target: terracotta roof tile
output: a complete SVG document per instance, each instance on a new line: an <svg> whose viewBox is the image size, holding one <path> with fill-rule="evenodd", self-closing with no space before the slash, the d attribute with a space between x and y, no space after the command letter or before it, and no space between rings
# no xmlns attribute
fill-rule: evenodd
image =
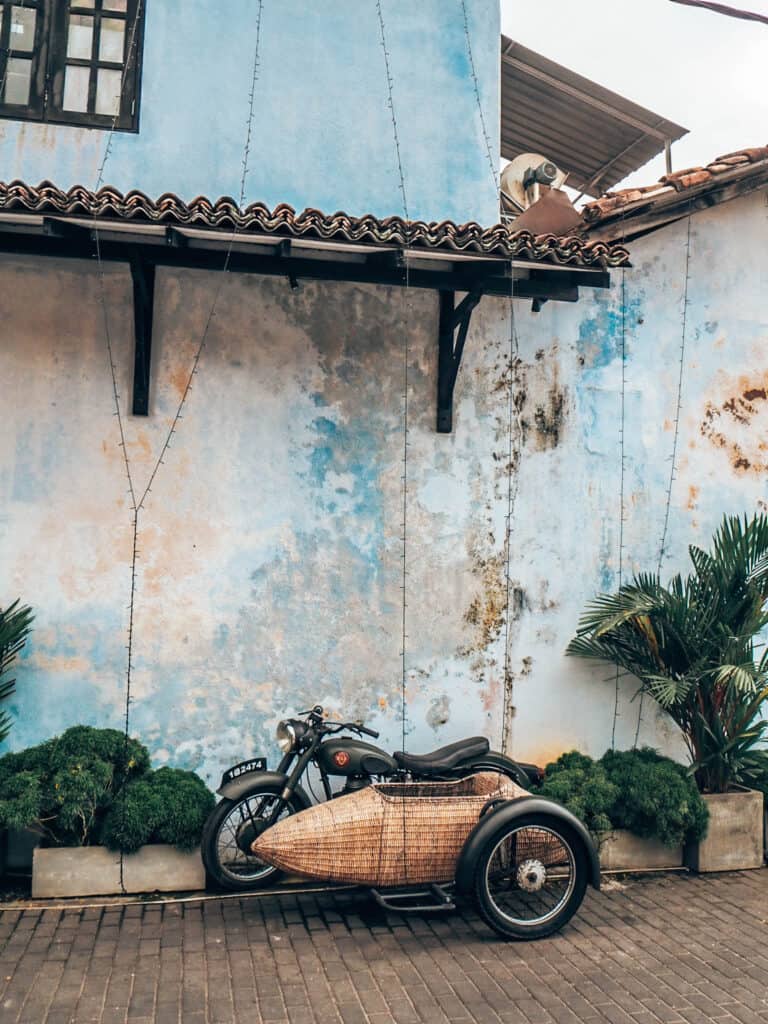
<svg viewBox="0 0 768 1024"><path fill-rule="evenodd" d="M718 176L743 169L746 175L750 173L752 165L768 161L768 145L759 147L747 148L717 157L713 162L703 167L686 168L661 177L658 184L608 192L601 198L584 206L582 214L587 229L591 227L625 207L640 201L657 201L668 196L711 183L717 185Z"/></svg>
<svg viewBox="0 0 768 1024"><path fill-rule="evenodd" d="M280 237L309 238L384 246L403 245L418 248L481 254L491 257L518 258L561 265L614 267L628 264L629 254L625 246L586 239L579 233L561 237L549 234L538 235L503 224L485 228L474 222L459 225L449 220L440 222L406 221L396 215L382 219L369 215L355 217L339 212L329 215L310 208L298 214L290 205L280 204L271 210L262 203L254 203L241 210L230 196L213 201L201 196L187 202L168 192L154 201L140 191L122 192L107 186L94 193L78 185L64 192L46 180L36 187L17 180L6 184L0 182L0 212L25 212L58 216L93 216L102 218L268 234Z"/></svg>

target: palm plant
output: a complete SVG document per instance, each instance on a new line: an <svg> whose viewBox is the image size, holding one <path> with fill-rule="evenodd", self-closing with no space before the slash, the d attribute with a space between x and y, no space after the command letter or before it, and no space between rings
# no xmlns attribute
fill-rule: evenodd
<svg viewBox="0 0 768 1024"><path fill-rule="evenodd" d="M748 779L768 724L762 717L762 708L768 697L768 652L758 637L768 624L768 517L761 514L750 518L724 517L708 553L694 545L688 548L694 570L685 578L678 573L665 588L657 574L639 574L613 594L601 594L587 606L567 654L615 663L640 681L640 689L651 695L679 726L688 749L697 784L702 791L723 792L740 779Z"/></svg>
<svg viewBox="0 0 768 1024"><path fill-rule="evenodd" d="M6 699L12 695L15 689L15 679L3 678L13 662L23 647L30 632L33 615L29 606L20 606L18 599L4 610L0 608L0 700ZM5 739L11 729L12 721L10 715L4 711L0 711L0 742Z"/></svg>

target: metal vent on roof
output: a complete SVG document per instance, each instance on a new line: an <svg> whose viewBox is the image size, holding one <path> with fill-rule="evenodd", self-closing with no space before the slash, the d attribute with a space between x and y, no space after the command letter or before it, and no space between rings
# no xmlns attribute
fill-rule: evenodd
<svg viewBox="0 0 768 1024"><path fill-rule="evenodd" d="M523 152L543 152L568 174L568 185L592 196L598 196L644 164L687 133L686 129L577 74L506 37L501 36L501 156L511 161Z"/></svg>

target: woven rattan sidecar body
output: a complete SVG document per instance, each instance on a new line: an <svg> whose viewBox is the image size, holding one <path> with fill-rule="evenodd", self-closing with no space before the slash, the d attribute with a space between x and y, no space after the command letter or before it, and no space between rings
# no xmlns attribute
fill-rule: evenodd
<svg viewBox="0 0 768 1024"><path fill-rule="evenodd" d="M453 880L459 853L489 800L509 800L530 795L506 777L493 772L480 772L455 782L384 783L370 786L285 818L258 838L251 848L259 857L289 873L327 881L351 883L375 887L391 887Z"/></svg>

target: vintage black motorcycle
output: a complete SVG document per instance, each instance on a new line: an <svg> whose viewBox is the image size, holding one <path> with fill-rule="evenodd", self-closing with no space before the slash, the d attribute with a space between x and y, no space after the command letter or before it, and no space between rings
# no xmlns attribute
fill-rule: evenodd
<svg viewBox="0 0 768 1024"><path fill-rule="evenodd" d="M377 739L379 734L361 723L341 723L327 720L320 705L299 714L305 717L280 721L275 735L283 756L276 771L267 771L266 758L258 757L237 764L224 773L217 793L222 797L205 824L201 844L202 857L209 876L222 888L242 892L273 883L280 872L251 853L251 844L263 831L282 818L310 807L313 803L300 782L311 762L318 768L325 800L358 790L379 779L454 780L484 769L500 772L525 789L541 778L542 772L534 765L518 763L501 754L490 750L487 738L475 737L453 743L423 756L399 752L391 754L358 738L337 735L345 731ZM340 791L333 793L330 776L345 777L346 783Z"/></svg>

